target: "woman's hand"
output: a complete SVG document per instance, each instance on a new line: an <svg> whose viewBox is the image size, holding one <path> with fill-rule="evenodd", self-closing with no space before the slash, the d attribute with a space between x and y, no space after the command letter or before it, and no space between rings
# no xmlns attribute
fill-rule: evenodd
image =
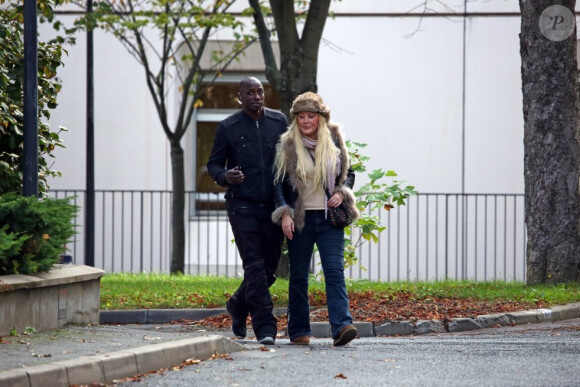
<svg viewBox="0 0 580 387"><path fill-rule="evenodd" d="M331 208L340 206L343 200L343 196L341 193L337 192L336 192L329 198L328 203L328 207L332 207Z"/></svg>
<svg viewBox="0 0 580 387"><path fill-rule="evenodd" d="M281 224L284 235L290 240L292 240L294 231L294 221L290 215L286 213L282 216L282 220Z"/></svg>

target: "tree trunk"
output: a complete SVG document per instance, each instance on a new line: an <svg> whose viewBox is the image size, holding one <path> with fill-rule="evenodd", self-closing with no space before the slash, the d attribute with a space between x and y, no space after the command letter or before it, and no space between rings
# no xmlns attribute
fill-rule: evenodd
<svg viewBox="0 0 580 387"><path fill-rule="evenodd" d="M293 101L298 95L308 91L317 92L317 71L318 53L323 30L327 18L331 0L319 0L310 2L308 13L300 38L298 34L294 4L294 0L269 0L277 32L280 51L280 67L278 71L275 61L270 40L270 35L258 0L248 0L254 12L254 22L259 34L261 47L265 62L267 79L278 91L281 102L281 109L291 122L290 111ZM276 275L281 278L289 278L289 262L287 254L282 254Z"/></svg>
<svg viewBox="0 0 580 387"><path fill-rule="evenodd" d="M524 123L524 164L526 223L528 236L527 249L527 284L579 281L580 277L580 195L579 191L580 155L579 130L580 121L578 73L577 69L575 32L563 40L558 41L554 36L541 31L542 13L554 1L520 0L520 7L522 15L520 41ZM574 11L575 0L561 1L562 6ZM552 17L554 28L564 27L562 20Z"/></svg>
<svg viewBox="0 0 580 387"><path fill-rule="evenodd" d="M172 176L173 197L172 195L172 258L170 270L172 274L179 273L184 273L185 265L185 223L184 219L185 205L184 160L184 155L179 140L170 140L171 152Z"/></svg>

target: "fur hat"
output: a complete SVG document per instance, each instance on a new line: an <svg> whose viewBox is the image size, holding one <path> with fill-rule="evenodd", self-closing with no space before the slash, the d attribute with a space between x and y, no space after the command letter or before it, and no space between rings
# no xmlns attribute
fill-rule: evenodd
<svg viewBox="0 0 580 387"><path fill-rule="evenodd" d="M330 120L330 110L327 105L325 105L322 98L318 94L311 92L305 92L297 97L293 102L290 112L292 115L293 120L299 112L312 112L317 113L321 115L325 118L327 122Z"/></svg>

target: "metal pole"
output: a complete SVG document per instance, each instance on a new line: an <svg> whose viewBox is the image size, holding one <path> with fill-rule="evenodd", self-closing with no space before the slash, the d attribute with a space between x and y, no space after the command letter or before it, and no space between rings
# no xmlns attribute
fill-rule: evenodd
<svg viewBox="0 0 580 387"><path fill-rule="evenodd" d="M95 263L94 248L95 212L95 197L94 174L94 93L93 70L94 59L93 56L93 32L91 26L87 30L87 50L86 99L86 189L85 212L85 265L94 267ZM92 13L92 0L87 0L87 14Z"/></svg>
<svg viewBox="0 0 580 387"><path fill-rule="evenodd" d="M23 141L23 158L22 162L23 184L23 196L38 196L38 76L37 37L37 25L36 0L24 1L23 9L24 27L24 67L23 90L23 112L24 116Z"/></svg>

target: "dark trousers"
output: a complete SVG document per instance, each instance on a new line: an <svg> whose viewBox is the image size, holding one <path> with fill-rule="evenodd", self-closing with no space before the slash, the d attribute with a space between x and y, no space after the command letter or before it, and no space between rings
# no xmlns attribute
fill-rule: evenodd
<svg viewBox="0 0 580 387"><path fill-rule="evenodd" d="M237 315L245 315L250 314L255 335L259 340L265 336L271 336L275 338L277 332L276 319L273 313L273 303L270 295L269 288L275 281L275 273L281 252L281 247L283 236L280 226L273 224L271 220L272 206L264 206L241 203L228 203L228 215L238 250L242 261L244 272L244 278L240 286L228 302Z"/></svg>

